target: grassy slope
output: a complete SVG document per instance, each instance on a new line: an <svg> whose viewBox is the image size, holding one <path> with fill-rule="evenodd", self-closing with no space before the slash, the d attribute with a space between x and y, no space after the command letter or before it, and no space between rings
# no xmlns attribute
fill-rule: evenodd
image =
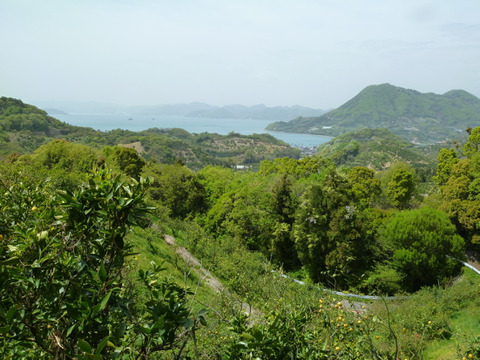
<svg viewBox="0 0 480 360"><path fill-rule="evenodd" d="M146 270L150 268L151 262L158 264L162 264L165 270L163 275L171 279L194 292L194 302L200 302L212 305L215 301L218 295L207 285L189 265L185 263L181 257L175 253L174 248L167 244L163 238L163 231L158 228L153 228L143 229L137 228L129 234L129 240L135 245L133 250L136 254L129 259L129 265L134 274L135 270L142 269Z"/></svg>
<svg viewBox="0 0 480 360"><path fill-rule="evenodd" d="M199 341L202 352L207 354L222 348L229 339L228 320L238 311L240 300L247 301L262 312L282 308L288 308L302 304L315 306L320 298L326 299L327 303L349 300L341 297L325 294L320 288L308 285L302 286L271 272L271 268L263 257L245 250L237 243L218 240L214 242L206 237L194 235L194 227L186 223L171 222L161 224L169 234L175 235L178 243L196 254L206 268L212 271L234 295L218 295L205 285L195 272L163 241L161 230L147 229L136 229L129 237L135 244L135 249L139 254L134 267L147 268L151 260L160 263L164 260L165 274L195 291L195 308L206 307L210 308L208 326L199 331ZM423 352L422 359L452 359L468 352L469 344L480 330L480 288L480 276L466 268L464 275L446 289L425 289L406 300L390 301L385 304L381 301L366 301L368 314L376 321L376 330L372 335L376 346L380 348L392 348L391 335L386 325L390 316L390 324L402 348L411 347ZM446 329L450 329L452 335L447 339L443 339L438 335Z"/></svg>
<svg viewBox="0 0 480 360"><path fill-rule="evenodd" d="M424 360L445 360L457 358L462 358L459 355L459 348L464 355L466 353L470 343L474 341L474 336L480 335L480 302L479 298L480 276L471 270L465 268L465 273L462 280L469 288L459 292L459 295L465 296L464 300L458 300L462 305L448 313L449 322L452 329L453 335L451 339L444 339L431 342L426 348L424 355ZM479 345L477 339L477 346Z"/></svg>

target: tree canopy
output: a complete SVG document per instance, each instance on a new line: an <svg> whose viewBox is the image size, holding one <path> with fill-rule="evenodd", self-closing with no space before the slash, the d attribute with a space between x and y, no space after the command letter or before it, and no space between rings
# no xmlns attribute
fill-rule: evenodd
<svg viewBox="0 0 480 360"><path fill-rule="evenodd" d="M464 259L465 242L456 232L455 227L450 221L447 215L441 211L429 208L421 208L415 210L405 211L396 213L391 219L387 221L380 237L382 244L392 253L391 264L402 276L405 288L411 291L416 291L423 286L434 285L460 272L462 265L459 260Z"/></svg>

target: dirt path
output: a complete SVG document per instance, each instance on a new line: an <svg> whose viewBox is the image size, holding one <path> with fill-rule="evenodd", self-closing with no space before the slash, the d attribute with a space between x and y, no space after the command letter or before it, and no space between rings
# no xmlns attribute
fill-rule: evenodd
<svg viewBox="0 0 480 360"><path fill-rule="evenodd" d="M207 285L217 293L221 294L222 293L231 294L228 289L225 288L222 283L207 270L203 266L186 248L177 245L173 236L168 235L164 235L164 239L166 243L174 248L176 253L184 260L186 264L190 266L200 277ZM244 311L250 315L258 315L263 314L257 310L247 303L241 302L241 307Z"/></svg>
<svg viewBox="0 0 480 360"><path fill-rule="evenodd" d="M215 277L185 248L177 245L174 238L169 235L164 235L164 239L167 244L174 247L175 251L200 277L207 285L217 293L222 293L231 294L216 277ZM379 297L371 296L364 296L352 294L347 294L340 292L331 292L344 298L342 301L344 307L353 311L361 313L367 304L357 300L357 301L347 299L348 297L379 300ZM468 262L463 264L475 269L480 273L480 258L479 254L471 254L467 254ZM242 302L241 306L243 310L251 315L261 315L262 313L249 305L249 304ZM297 280L291 279L301 284L304 285ZM281 276L288 278L287 276L283 275ZM396 298L394 297L386 297L389 298Z"/></svg>
<svg viewBox="0 0 480 360"><path fill-rule="evenodd" d="M176 253L197 273L204 282L217 293L224 293L231 294L228 289L225 288L222 283L207 270L203 266L187 249L176 244L174 237L168 235L164 235L164 239L166 243L174 248ZM344 307L358 313L363 313L367 304L362 302L343 299L342 302ZM250 315L260 316L263 313L246 303L242 302L241 306L244 311Z"/></svg>
<svg viewBox="0 0 480 360"><path fill-rule="evenodd" d="M206 269L203 266L186 248L176 245L175 239L169 235L164 235L165 242L170 246L174 247L176 253L190 266L200 275L201 279L207 283L209 287L213 289L216 293L228 292L228 290L222 285L220 281L216 278Z"/></svg>

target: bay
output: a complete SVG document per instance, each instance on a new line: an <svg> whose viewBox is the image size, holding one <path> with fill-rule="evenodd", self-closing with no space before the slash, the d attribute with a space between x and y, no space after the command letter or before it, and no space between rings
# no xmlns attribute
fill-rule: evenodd
<svg viewBox="0 0 480 360"><path fill-rule="evenodd" d="M77 113L71 113L69 114L52 114L55 118L72 125L76 126L89 127L97 130L104 131L116 129L121 129L135 131L140 131L152 128L181 128L191 133L216 133L225 135L231 132L235 132L244 135L267 133L293 146L300 147L315 147L332 139L326 136L305 134L274 132L265 130L266 126L274 121L270 120L254 119L225 119L197 118L173 115L162 115L158 116L146 115L135 115L124 113L109 114L101 113L97 114Z"/></svg>

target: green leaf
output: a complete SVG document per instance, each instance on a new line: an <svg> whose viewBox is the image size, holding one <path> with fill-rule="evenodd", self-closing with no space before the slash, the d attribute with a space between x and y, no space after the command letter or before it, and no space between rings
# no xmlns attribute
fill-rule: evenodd
<svg viewBox="0 0 480 360"><path fill-rule="evenodd" d="M69 327L66 333L67 338L72 332L75 328L76 326L76 324L73 324L73 325Z"/></svg>
<svg viewBox="0 0 480 360"><path fill-rule="evenodd" d="M243 333L242 332L241 337L244 339L248 341L254 341L255 339L251 334L247 333Z"/></svg>
<svg viewBox="0 0 480 360"><path fill-rule="evenodd" d="M58 195L62 198L68 203L72 203L76 202L76 199L68 193L66 191L60 190L59 192L58 190Z"/></svg>
<svg viewBox="0 0 480 360"><path fill-rule="evenodd" d="M255 339L260 342L263 338L263 334L261 330L255 327L251 329L253 334L252 334Z"/></svg>
<svg viewBox="0 0 480 360"><path fill-rule="evenodd" d="M322 349L324 351L326 351L328 346L328 337L327 337L324 342Z"/></svg>
<svg viewBox="0 0 480 360"><path fill-rule="evenodd" d="M107 276L107 272L105 268L102 263L98 272L98 274L100 281L104 282L106 280Z"/></svg>
<svg viewBox="0 0 480 360"><path fill-rule="evenodd" d="M102 339L100 343L98 345L95 351L96 356L97 355L100 355L103 350L109 341L110 337L111 336L106 336L106 337Z"/></svg>
<svg viewBox="0 0 480 360"><path fill-rule="evenodd" d="M81 339L78 339L77 343L80 349L86 353L88 354L92 354L92 349L91 345L87 342Z"/></svg>
<svg viewBox="0 0 480 360"><path fill-rule="evenodd" d="M48 231L41 231L41 232L37 234L37 238L40 240L45 240L48 236Z"/></svg>
<svg viewBox="0 0 480 360"><path fill-rule="evenodd" d="M246 349L248 349L248 343L247 343L243 341L239 341L238 344L240 346Z"/></svg>
<svg viewBox="0 0 480 360"><path fill-rule="evenodd" d="M146 325L141 325L140 327L139 325L139 330L144 334L150 334L151 332L151 328Z"/></svg>
<svg viewBox="0 0 480 360"><path fill-rule="evenodd" d="M209 310L205 308L204 308L200 310L198 314L200 316L206 315L207 314Z"/></svg>
<svg viewBox="0 0 480 360"><path fill-rule="evenodd" d="M11 245L7 245L8 248L10 252L15 252L19 249L17 248L19 247Z"/></svg>
<svg viewBox="0 0 480 360"><path fill-rule="evenodd" d="M2 264L6 264L10 262L17 261L19 260L19 257L17 256L13 256L9 258L8 258L2 262L4 263Z"/></svg>
<svg viewBox="0 0 480 360"><path fill-rule="evenodd" d="M183 320L183 326L188 329L188 328L192 328L194 326L194 322L193 319L189 318L187 318Z"/></svg>
<svg viewBox="0 0 480 360"><path fill-rule="evenodd" d="M14 316L17 311L17 305L13 305L8 311L7 314L6 319L7 317L7 322L8 324L12 322Z"/></svg>
<svg viewBox="0 0 480 360"><path fill-rule="evenodd" d="M95 315L99 312L103 310L106 306L112 293L112 291L109 292L109 293L105 295L99 304L95 305L93 309L92 308L92 313Z"/></svg>

